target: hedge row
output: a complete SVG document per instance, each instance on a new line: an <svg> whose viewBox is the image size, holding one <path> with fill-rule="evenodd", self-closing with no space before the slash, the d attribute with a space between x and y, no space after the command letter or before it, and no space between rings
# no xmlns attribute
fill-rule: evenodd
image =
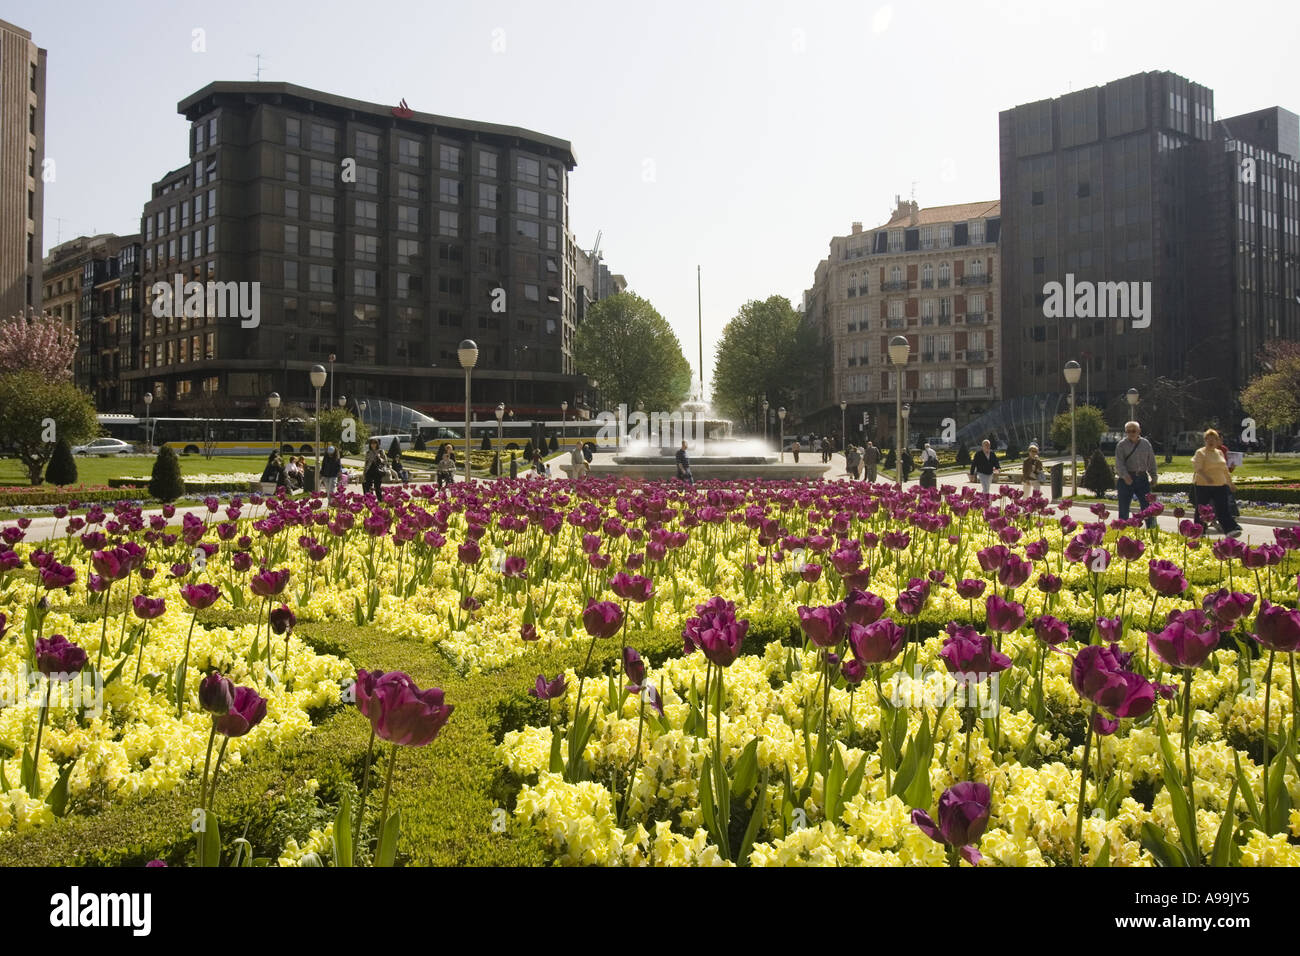
<svg viewBox="0 0 1300 956"><path fill-rule="evenodd" d="M85 503L98 502L117 502L126 497L140 498L147 497L147 491L143 485L127 483L122 483L115 485L110 482L110 488L94 490L65 490L54 488L35 487L31 492L23 491L0 491L0 507L20 505L51 505L66 504L73 500ZM124 496L123 491L132 491L136 494Z"/></svg>
<svg viewBox="0 0 1300 956"><path fill-rule="evenodd" d="M1257 502L1291 504L1300 504L1300 487L1291 487L1259 483L1241 482L1236 485L1234 493L1239 502ZM1182 493L1191 496L1195 486L1189 483L1172 483L1160 482L1155 491L1157 497L1166 494Z"/></svg>
<svg viewBox="0 0 1300 956"><path fill-rule="evenodd" d="M392 802L404 815L397 862L407 865L528 866L549 863L548 850L532 830L511 825L504 833L492 833L493 812L500 807L512 811L518 783L497 760L494 751L506 732L546 720L545 705L526 694L539 672L552 675L579 662L576 648L548 652L540 648L514 664L490 674L461 677L434 645L392 639L373 629L340 623L299 626L299 634L320 652L344 655L360 669L405 670L421 687L439 685L457 710L437 740L425 748L401 748L395 773ZM241 834L251 842L256 856L276 858L290 835L302 841L313 826L321 828L332 819L344 792L356 797L363 775L370 727L353 707L337 707L324 714L313 731L273 751L260 751L222 780L216 808L226 848ZM157 857L174 864L192 863L195 841L189 826L199 787L198 779L174 792L109 803L90 814L75 806L67 818L32 833L0 839L0 866L33 865L140 866ZM629 642L655 664L681 653L681 632L659 629L631 633ZM760 653L766 643L791 637L797 618L789 616L752 621L744 653ZM380 788L373 784L386 768L390 745L380 743L373 772L368 830L372 835ZM622 643L609 640L597 648L592 668L607 667ZM230 621L243 619L237 612L227 612Z"/></svg>

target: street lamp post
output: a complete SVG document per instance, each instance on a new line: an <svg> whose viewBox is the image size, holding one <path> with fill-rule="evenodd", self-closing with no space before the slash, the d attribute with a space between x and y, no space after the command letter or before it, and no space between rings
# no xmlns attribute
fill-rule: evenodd
<svg viewBox="0 0 1300 956"><path fill-rule="evenodd" d="M786 408L780 407L777 411L777 415L779 422L779 437L778 441L780 452L780 459L783 464L784 460L783 426L786 415Z"/></svg>
<svg viewBox="0 0 1300 956"><path fill-rule="evenodd" d="M1075 414L1075 390L1081 376L1082 368L1076 360L1069 360L1064 367L1064 376L1070 387L1071 441L1072 475L1072 497L1077 497L1078 492L1077 471L1077 448Z"/></svg>
<svg viewBox="0 0 1300 956"><path fill-rule="evenodd" d="M847 407L847 401L842 398L840 402L841 414L841 430L840 437L842 450L846 455L847 451L846 411Z"/></svg>
<svg viewBox="0 0 1300 956"><path fill-rule="evenodd" d="M905 450L908 446L908 437L910 413L910 403L905 403L902 407L902 419L903 425L901 447Z"/></svg>
<svg viewBox="0 0 1300 956"><path fill-rule="evenodd" d="M458 358L465 371L465 481L470 482L470 457L471 447L470 430L471 372L476 363L478 355L478 347L473 340L465 339L458 345Z"/></svg>
<svg viewBox="0 0 1300 956"><path fill-rule="evenodd" d="M1040 399L1038 403L1040 412L1040 432L1039 441L1045 448L1047 436L1046 432L1045 417L1046 399Z"/></svg>
<svg viewBox="0 0 1300 956"><path fill-rule="evenodd" d="M319 365L314 365L310 373L310 381L315 390L315 460L314 491L319 491L320 481L320 421L319 423L321 390L329 377L332 382L332 377L328 375L325 368Z"/></svg>
<svg viewBox="0 0 1300 956"><path fill-rule="evenodd" d="M337 356L333 352L328 355L329 368L329 372L328 376L330 388L330 398L329 407L333 407L334 403L334 385L333 366Z"/></svg>
<svg viewBox="0 0 1300 956"><path fill-rule="evenodd" d="M498 446L501 446L502 442L502 424L505 411L504 403L499 402L495 410L495 414L498 424Z"/></svg>
<svg viewBox="0 0 1300 956"><path fill-rule="evenodd" d="M910 351L910 344L904 335L896 335L889 341L888 352L891 363L895 366L896 387L896 447L895 454L896 458L897 484L902 487L902 448L899 442L903 432L902 379Z"/></svg>
<svg viewBox="0 0 1300 956"><path fill-rule="evenodd" d="M762 401L763 421L763 436L764 444L766 443L768 436L768 415L769 403L765 394Z"/></svg>
<svg viewBox="0 0 1300 956"><path fill-rule="evenodd" d="M278 414L278 408L281 403L280 395L276 392L271 392L267 399L267 404L272 413L272 451L278 451L278 446L276 440L276 429Z"/></svg>
<svg viewBox="0 0 1300 956"><path fill-rule="evenodd" d="M564 445L567 440L567 411L568 403L567 400L561 402L562 416L562 440L561 444Z"/></svg>
<svg viewBox="0 0 1300 956"><path fill-rule="evenodd" d="M146 406L146 434L148 447L151 454L153 450L152 439L152 430L150 418L150 407L153 400L153 396L151 392L146 392L143 397L144 402Z"/></svg>
<svg viewBox="0 0 1300 956"><path fill-rule="evenodd" d="M1127 392L1125 397L1130 409L1130 417L1135 420L1136 418L1136 409L1139 403L1140 396L1138 391L1135 387L1131 387Z"/></svg>

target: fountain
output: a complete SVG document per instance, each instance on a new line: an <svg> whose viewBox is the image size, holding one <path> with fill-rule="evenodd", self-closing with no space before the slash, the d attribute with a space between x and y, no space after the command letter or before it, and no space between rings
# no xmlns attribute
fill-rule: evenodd
<svg viewBox="0 0 1300 956"><path fill-rule="evenodd" d="M685 439L694 478L698 481L759 478L776 479L799 479L823 477L830 466L808 459L796 465L789 456L781 463L777 448L759 438L732 438L732 422L715 414L708 402L693 398L682 403L674 412L647 414L639 409L629 414L623 404L616 413L604 412L597 418L608 423L611 439L617 437L619 451L597 455L591 464L590 473L608 476L624 476L651 479L671 479L676 477L676 454ZM561 464L561 469L570 474L572 466Z"/></svg>

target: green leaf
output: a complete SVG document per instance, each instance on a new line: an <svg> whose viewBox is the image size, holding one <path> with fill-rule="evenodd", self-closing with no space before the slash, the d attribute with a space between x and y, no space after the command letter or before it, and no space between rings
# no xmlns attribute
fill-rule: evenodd
<svg viewBox="0 0 1300 956"><path fill-rule="evenodd" d="M1092 864L1093 867L1108 868L1109 866L1110 845L1108 836L1106 837L1103 847Z"/></svg>
<svg viewBox="0 0 1300 956"><path fill-rule="evenodd" d="M1187 866L1185 857L1180 847L1166 839L1161 831L1152 822L1147 822L1142 825L1140 841L1143 847L1152 853L1159 865L1163 867L1183 867Z"/></svg>
<svg viewBox="0 0 1300 956"><path fill-rule="evenodd" d="M186 678L187 664L184 658L177 666L176 670L175 685L175 698L179 713L186 699L184 691Z"/></svg>
<svg viewBox="0 0 1300 956"><path fill-rule="evenodd" d="M851 802L860 791L868 761L865 752L858 762L855 768L848 776L841 793L841 805Z"/></svg>
<svg viewBox="0 0 1300 956"><path fill-rule="evenodd" d="M4 769L5 761L0 759L0 792L6 792L13 788L8 779Z"/></svg>
<svg viewBox="0 0 1300 956"><path fill-rule="evenodd" d="M233 867L251 868L254 866L253 849L251 843L244 837L240 837L233 841L235 852L231 865Z"/></svg>
<svg viewBox="0 0 1300 956"><path fill-rule="evenodd" d="M1290 741L1272 759L1269 777L1269 793L1264 796L1269 805L1274 832L1267 835L1271 836L1282 832L1286 829L1291 807L1291 798L1285 783L1286 763L1290 747Z"/></svg>
<svg viewBox="0 0 1300 956"><path fill-rule="evenodd" d="M1196 840L1194 822L1191 809L1181 777L1172 758L1173 751L1162 721L1158 721L1163 774L1166 789L1170 797L1173 814L1180 833L1186 857L1198 864L1200 855Z"/></svg>
<svg viewBox="0 0 1300 956"><path fill-rule="evenodd" d="M1259 805L1256 800L1253 790L1245 776L1240 763L1240 753L1234 749L1234 762L1236 774L1236 781L1243 797L1255 829L1263 829L1263 820Z"/></svg>
<svg viewBox="0 0 1300 956"><path fill-rule="evenodd" d="M198 836L202 844L202 857L205 867L220 867L221 840L218 820L214 812L206 812L203 817L203 828Z"/></svg>
<svg viewBox="0 0 1300 956"><path fill-rule="evenodd" d="M838 820L840 808L841 793L846 773L838 743L834 743L830 746L833 751L830 769L826 776L824 783L824 819L832 822Z"/></svg>
<svg viewBox="0 0 1300 956"><path fill-rule="evenodd" d="M620 700L613 672L607 676L608 688L607 705L606 703L607 712L617 712Z"/></svg>
<svg viewBox="0 0 1300 956"><path fill-rule="evenodd" d="M564 764L562 752L562 735L558 733L553 733L550 753L549 770L552 773L562 773L564 769Z"/></svg>
<svg viewBox="0 0 1300 956"><path fill-rule="evenodd" d="M20 787L25 788L30 796L35 797L36 793L33 792L34 780L36 775L34 761L26 746L24 746L21 762L20 783Z"/></svg>
<svg viewBox="0 0 1300 956"><path fill-rule="evenodd" d="M332 858L335 867L351 867L353 854L352 845L352 820L350 794L344 793L334 821Z"/></svg>
<svg viewBox="0 0 1300 956"><path fill-rule="evenodd" d="M767 768L764 768L759 785L754 807L739 848L737 858L734 862L741 866L747 866L752 847L764 818L765 814L769 773Z"/></svg>
<svg viewBox="0 0 1300 956"><path fill-rule="evenodd" d="M354 596L354 605L353 609L354 615L354 624L358 627L364 626L365 620L364 614L359 597ZM452 620L449 611L449 620L454 630L454 620Z"/></svg>
<svg viewBox="0 0 1300 956"><path fill-rule="evenodd" d="M758 737L750 741L734 765L732 773L732 787L734 794L747 794L753 787L758 775L757 753Z"/></svg>
<svg viewBox="0 0 1300 956"><path fill-rule="evenodd" d="M67 806L69 778L75 764L75 760L69 762L61 769L56 783L47 797L46 801L55 816L60 817L65 815Z"/></svg>
<svg viewBox="0 0 1300 956"><path fill-rule="evenodd" d="M396 810L383 825L379 845L376 849L375 862L376 867L392 867L394 862L401 822L401 810Z"/></svg>
<svg viewBox="0 0 1300 956"><path fill-rule="evenodd" d="M927 713L923 719L922 727L913 743L918 749L918 756L914 775L905 792L904 801L909 807L929 807L932 801L932 789L930 777L930 767L933 755L933 741L929 726Z"/></svg>
<svg viewBox="0 0 1300 956"><path fill-rule="evenodd" d="M698 798L701 809L701 817L709 834L718 842L718 829L715 815L713 797L713 785L711 767L711 757L705 756L700 774L698 788Z"/></svg>
<svg viewBox="0 0 1300 956"><path fill-rule="evenodd" d="M906 708L895 708L892 712L892 720L891 735L892 753L896 755L901 754L908 730L908 717Z"/></svg>
<svg viewBox="0 0 1300 956"><path fill-rule="evenodd" d="M1235 778L1232 783L1222 819L1215 839L1211 856L1211 865L1215 867L1226 867L1231 865L1234 847L1234 839L1236 827L1235 802L1238 786L1238 782Z"/></svg>

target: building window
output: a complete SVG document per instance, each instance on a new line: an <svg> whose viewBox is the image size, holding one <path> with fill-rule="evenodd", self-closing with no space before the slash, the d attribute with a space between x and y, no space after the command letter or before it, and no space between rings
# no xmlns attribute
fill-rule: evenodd
<svg viewBox="0 0 1300 956"><path fill-rule="evenodd" d="M524 296L527 301L534 302L540 301L540 289L538 285L534 284L523 284Z"/></svg>
<svg viewBox="0 0 1300 956"><path fill-rule="evenodd" d="M537 223L525 220L516 220L516 230L518 235L536 242L539 235L539 227Z"/></svg>
<svg viewBox="0 0 1300 956"><path fill-rule="evenodd" d="M482 176L495 178L498 174L498 154L494 152L486 150L480 150L478 156L478 173Z"/></svg>
<svg viewBox="0 0 1300 956"><path fill-rule="evenodd" d="M985 242L985 220L975 220L968 223L968 236L970 244L981 244Z"/></svg>
<svg viewBox="0 0 1300 956"><path fill-rule="evenodd" d="M168 208L168 232L175 232L177 228L178 210L176 204ZM33 193L29 190L28 197L28 215L31 219L32 209L32 201Z"/></svg>
<svg viewBox="0 0 1300 956"><path fill-rule="evenodd" d="M478 231L480 234L499 235L498 217L481 213L478 217Z"/></svg>
<svg viewBox="0 0 1300 956"><path fill-rule="evenodd" d="M934 271L932 263L925 263L922 267L921 273L923 289L929 289L934 287Z"/></svg>
<svg viewBox="0 0 1300 956"><path fill-rule="evenodd" d="M337 151L337 129L318 123L311 123L311 144L310 148L314 151L334 153Z"/></svg>
<svg viewBox="0 0 1300 956"><path fill-rule="evenodd" d="M892 253L904 251L904 230L900 229L894 229L888 231L888 251Z"/></svg>
<svg viewBox="0 0 1300 956"><path fill-rule="evenodd" d="M423 294L423 276L402 272L397 272L397 298L404 298L417 297Z"/></svg>
<svg viewBox="0 0 1300 956"><path fill-rule="evenodd" d="M217 198L217 190L214 188L207 191L207 218L212 218L216 216Z"/></svg>
<svg viewBox="0 0 1300 956"><path fill-rule="evenodd" d="M551 219L560 219L559 213L558 198L554 195L546 195L546 218Z"/></svg>
<svg viewBox="0 0 1300 956"><path fill-rule="evenodd" d="M335 246L335 234L330 231L311 229L309 233L309 255L323 257L333 257Z"/></svg>
<svg viewBox="0 0 1300 956"><path fill-rule="evenodd" d="M369 194L377 194L379 190L379 170L373 167L359 166L355 169L356 177L355 189L359 192Z"/></svg>
<svg viewBox="0 0 1300 956"><path fill-rule="evenodd" d="M309 264L309 290L320 292L333 292L335 288L335 271L333 267L315 264Z"/></svg>
<svg viewBox="0 0 1300 956"><path fill-rule="evenodd" d="M1031 192L1031 205L1036 206L1040 206L1044 205L1044 193L1040 190L1036 190Z"/></svg>
<svg viewBox="0 0 1300 956"><path fill-rule="evenodd" d="M379 251L379 237L369 235L357 234L354 238L354 250L355 258L361 261L377 262Z"/></svg>
<svg viewBox="0 0 1300 956"><path fill-rule="evenodd" d="M940 225L939 230L939 248L946 248L951 247L952 243L952 225Z"/></svg>
<svg viewBox="0 0 1300 956"><path fill-rule="evenodd" d="M288 259L282 263L283 269L283 284L286 289L291 290L297 290L299 285L299 264L296 260Z"/></svg>
<svg viewBox="0 0 1300 956"><path fill-rule="evenodd" d="M459 172L461 170L462 150L458 147L444 144L440 144L439 151L439 164L442 169Z"/></svg>
<svg viewBox="0 0 1300 956"><path fill-rule="evenodd" d="M987 380L986 377L986 369L982 367L970 369L968 373L969 377L969 387L974 388L985 388Z"/></svg>
<svg viewBox="0 0 1300 956"><path fill-rule="evenodd" d="M938 272L938 284L940 288L951 286L951 265L947 261L940 264Z"/></svg>
<svg viewBox="0 0 1300 956"><path fill-rule="evenodd" d="M403 239L397 239L397 264L404 265L419 264L421 256L420 244L419 240Z"/></svg>
<svg viewBox="0 0 1300 956"><path fill-rule="evenodd" d="M450 263L454 262L458 263L463 261L463 249L459 244L439 243L439 261L443 263Z"/></svg>
<svg viewBox="0 0 1300 956"><path fill-rule="evenodd" d="M497 209L499 203L501 190L495 184L483 183L478 183L478 204L480 208L491 209Z"/></svg>
<svg viewBox="0 0 1300 956"><path fill-rule="evenodd" d="M972 277L983 277L985 273L985 267L984 260L980 259L975 259L970 261L969 266L969 275Z"/></svg>
<svg viewBox="0 0 1300 956"><path fill-rule="evenodd" d="M310 198L310 218L314 221L330 223L334 221L334 198L311 193Z"/></svg>
<svg viewBox="0 0 1300 956"><path fill-rule="evenodd" d="M929 226L924 226L920 228L920 248L924 250L933 248L933 227Z"/></svg>
<svg viewBox="0 0 1300 956"><path fill-rule="evenodd" d="M540 164L538 160L522 156L517 158L517 179L522 182L532 184L540 184Z"/></svg>
<svg viewBox="0 0 1300 956"><path fill-rule="evenodd" d="M377 296L377 271L368 269L354 269L354 295ZM313 283L312 291L329 291L329 288L319 288ZM318 268L313 265L313 269Z"/></svg>
<svg viewBox="0 0 1300 956"><path fill-rule="evenodd" d="M401 198L422 199L421 179L418 175L402 171L397 171L397 195Z"/></svg>
<svg viewBox="0 0 1300 956"><path fill-rule="evenodd" d="M379 160L379 135L360 130L355 133L355 151L358 158L373 160Z"/></svg>
<svg viewBox="0 0 1300 956"><path fill-rule="evenodd" d="M415 232L420 231L420 207L399 204L397 208L397 228L402 231Z"/></svg>
<svg viewBox="0 0 1300 956"><path fill-rule="evenodd" d="M354 307L354 321L359 324L372 326L377 323L380 309L379 305L372 303L357 303Z"/></svg>
<svg viewBox="0 0 1300 956"><path fill-rule="evenodd" d="M439 276L439 293L455 296L459 296L463 295L463 280L457 277Z"/></svg>
<svg viewBox="0 0 1300 956"><path fill-rule="evenodd" d="M455 237L459 235L459 213L455 211L439 210L439 235Z"/></svg>
<svg viewBox="0 0 1300 956"><path fill-rule="evenodd" d="M536 216L540 215L540 195L536 191L520 188L517 191L517 212L527 215Z"/></svg>
<svg viewBox="0 0 1300 956"><path fill-rule="evenodd" d="M378 228L378 202L359 200L354 200L354 211L355 225L359 227Z"/></svg>

